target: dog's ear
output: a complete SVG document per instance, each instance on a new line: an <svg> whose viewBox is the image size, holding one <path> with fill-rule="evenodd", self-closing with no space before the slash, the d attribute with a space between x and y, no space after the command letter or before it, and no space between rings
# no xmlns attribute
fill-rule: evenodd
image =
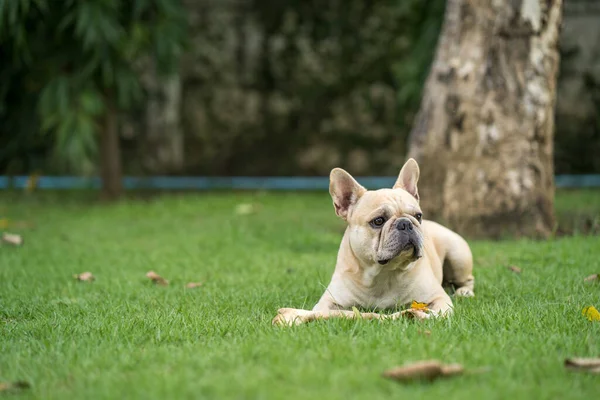
<svg viewBox="0 0 600 400"><path fill-rule="evenodd" d="M419 196L418 192L417 183L419 178L420 172L418 164L413 158L410 158L404 165L401 170L397 180L393 187L395 189L401 188L405 190L418 200L419 200Z"/></svg>
<svg viewBox="0 0 600 400"><path fill-rule="evenodd" d="M334 168L330 174L330 180L329 191L332 198L336 214L343 219L347 220L351 208L366 191L366 189L362 186L346 171L340 168Z"/></svg>

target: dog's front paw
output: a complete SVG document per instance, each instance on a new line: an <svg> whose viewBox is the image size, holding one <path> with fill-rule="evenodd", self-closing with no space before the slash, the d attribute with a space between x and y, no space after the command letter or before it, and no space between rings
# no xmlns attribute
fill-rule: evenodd
<svg viewBox="0 0 600 400"><path fill-rule="evenodd" d="M282 308L278 310L278 314L272 319L272 324L276 326L290 326L299 325L306 322L306 310L302 310L290 308Z"/></svg>
<svg viewBox="0 0 600 400"><path fill-rule="evenodd" d="M471 289L467 287L461 287L455 290L455 296L462 297L474 297L474 291Z"/></svg>

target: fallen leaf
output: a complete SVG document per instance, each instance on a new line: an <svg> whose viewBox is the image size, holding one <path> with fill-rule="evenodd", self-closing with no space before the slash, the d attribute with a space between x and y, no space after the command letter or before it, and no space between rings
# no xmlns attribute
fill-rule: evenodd
<svg viewBox="0 0 600 400"><path fill-rule="evenodd" d="M391 369L384 372L382 376L398 381L405 382L423 380L432 381L440 377L447 377L461 374L464 372L464 368L459 364L444 365L440 361L434 360L426 360L413 363Z"/></svg>
<svg viewBox="0 0 600 400"><path fill-rule="evenodd" d="M600 312L593 306L587 306L589 307L585 307L582 311L582 315L583 315L590 321L600 321Z"/></svg>
<svg viewBox="0 0 600 400"><path fill-rule="evenodd" d="M235 213L238 215L248 215L256 212L257 210L256 206L252 204L248 203L242 203L237 205L235 209Z"/></svg>
<svg viewBox="0 0 600 400"><path fill-rule="evenodd" d="M186 288L191 289L200 287L204 284L201 282L191 282L185 285Z"/></svg>
<svg viewBox="0 0 600 400"><path fill-rule="evenodd" d="M430 336L432 331L428 330L421 331L419 329L418 333L425 336Z"/></svg>
<svg viewBox="0 0 600 400"><path fill-rule="evenodd" d="M85 273L75 274L72 276L79 281L90 281L90 282L95 280L95 278L91 272L83 272Z"/></svg>
<svg viewBox="0 0 600 400"><path fill-rule="evenodd" d="M509 265L511 266L507 266L508 269L515 273L519 274L523 271L519 267L514 265Z"/></svg>
<svg viewBox="0 0 600 400"><path fill-rule="evenodd" d="M416 310L429 311L428 306L426 303L416 302L418 301L412 301L411 306L410 308Z"/></svg>
<svg viewBox="0 0 600 400"><path fill-rule="evenodd" d="M585 278L584 277L584 282L600 281L600 274L592 274Z"/></svg>
<svg viewBox="0 0 600 400"><path fill-rule="evenodd" d="M11 390L19 390L26 389L30 388L30 384L28 382L24 381L16 381L14 382L0 382L0 392L3 392Z"/></svg>
<svg viewBox="0 0 600 400"><path fill-rule="evenodd" d="M353 306L352 309L353 312L356 319L360 319L362 316L360 312L357 308L358 307Z"/></svg>
<svg viewBox="0 0 600 400"><path fill-rule="evenodd" d="M0 218L0 229L5 229L9 227L10 223L10 221L6 218Z"/></svg>
<svg viewBox="0 0 600 400"><path fill-rule="evenodd" d="M23 243L23 237L17 234L3 233L2 236L1 240L6 243L9 244L16 246L21 246Z"/></svg>
<svg viewBox="0 0 600 400"><path fill-rule="evenodd" d="M147 277L153 281L155 283L163 286L167 286L169 283L168 281L153 271L149 271L146 275L146 277Z"/></svg>
<svg viewBox="0 0 600 400"><path fill-rule="evenodd" d="M572 370L583 371L594 373L600 373L600 358L569 358L565 360L565 367Z"/></svg>

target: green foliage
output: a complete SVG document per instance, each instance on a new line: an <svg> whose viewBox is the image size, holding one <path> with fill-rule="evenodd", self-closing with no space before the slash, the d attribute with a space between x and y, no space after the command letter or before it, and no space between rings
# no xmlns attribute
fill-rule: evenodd
<svg viewBox="0 0 600 400"><path fill-rule="evenodd" d="M102 118L110 103L118 110L129 110L144 96L140 80L139 62L154 62L160 72L166 74L173 72L183 48L187 18L179 1L155 0L68 0L57 2L42 0L0 0L0 55L11 61L0 66L0 118L9 118L8 113L12 111L10 102L23 94L15 89L15 78L22 80L19 89L40 94L37 104L42 131L53 136L56 157L68 169L90 171L93 167Z"/></svg>
<svg viewBox="0 0 600 400"><path fill-rule="evenodd" d="M190 148L198 161L197 171L214 174L242 173L251 175L282 174L325 175L334 166L343 165L359 174L386 174L395 172L405 153L405 140L418 107L423 81L427 74L446 0L415 0L366 2L362 0L333 1L293 0L274 2L267 0L253 0L250 7L230 8L230 20L224 23L209 17L205 25L195 27L195 42L204 42L196 48L197 60L203 64L201 73L189 69L187 96L196 100L197 111L188 109L184 119L188 122ZM237 31L230 21L251 21L260 47L246 39L248 30ZM212 36L237 36L242 49L219 45L219 40L206 40ZM241 82L234 90L224 91L233 82ZM398 156L390 163L390 153Z"/></svg>

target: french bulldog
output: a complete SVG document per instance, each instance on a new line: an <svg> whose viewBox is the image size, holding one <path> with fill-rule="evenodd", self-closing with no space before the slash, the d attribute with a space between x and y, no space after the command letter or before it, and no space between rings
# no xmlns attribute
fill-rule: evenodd
<svg viewBox="0 0 600 400"><path fill-rule="evenodd" d="M437 223L423 219L417 185L419 177L419 168L417 162L411 158L404 164L392 189L367 190L343 169L336 168L331 171L329 189L336 215L348 223L338 253L336 267L327 289L312 310L281 308L272 322L276 325L294 325L315 320L339 317L374 319L394 319L405 317L421 319L449 316L453 311L452 301L444 287L453 286L455 295L469 297L474 295L474 285L472 253L467 243L460 235ZM359 312L355 307L374 310L392 309L417 301L420 306L389 314L381 314L374 312Z"/></svg>

